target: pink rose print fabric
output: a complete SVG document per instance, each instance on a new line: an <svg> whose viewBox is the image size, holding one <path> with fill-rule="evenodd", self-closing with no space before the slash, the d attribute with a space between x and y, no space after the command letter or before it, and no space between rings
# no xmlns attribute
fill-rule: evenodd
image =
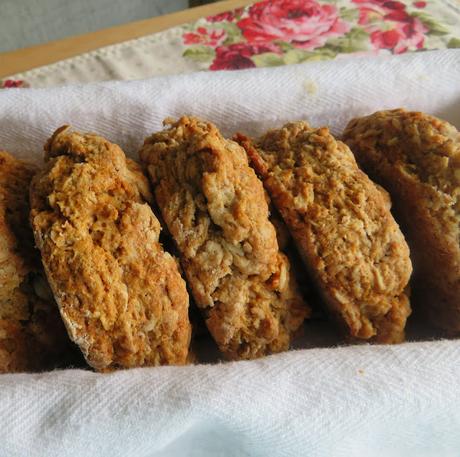
<svg viewBox="0 0 460 457"><path fill-rule="evenodd" d="M292 0L272 1L268 0L254 4L249 10L249 16L238 21L237 25L248 42L264 42L276 40L281 40L292 44L299 48L306 49L313 49L323 46L329 37L337 37L343 35L350 30L350 24L340 19L337 9L334 5L326 4L321 4L313 0Z"/></svg>
<svg viewBox="0 0 460 457"><path fill-rule="evenodd" d="M216 47L223 43L226 37L226 33L225 30L209 30L203 27L198 27L196 32L183 33L183 38L184 44L190 45L191 44L201 44Z"/></svg>
<svg viewBox="0 0 460 457"><path fill-rule="evenodd" d="M359 8L359 20L358 22L369 35L372 46L376 49L388 49L397 54L412 50L422 49L424 44L425 35L430 29L415 15L410 15L406 9L406 5L398 1L372 0L352 0ZM414 6L420 9L426 6L425 2L415 2ZM386 27L382 27L381 22L385 22Z"/></svg>
<svg viewBox="0 0 460 457"><path fill-rule="evenodd" d="M263 0L250 6L206 18L192 31L183 33L184 57L201 62L209 70L234 70L262 66L274 66L313 60L332 59L345 54L367 55L390 54L400 54L405 52L452 47L460 47L460 39L436 17L436 0L421 1L401 0Z"/></svg>
<svg viewBox="0 0 460 457"><path fill-rule="evenodd" d="M396 54L446 48L460 48L460 0L261 0L245 7L210 16L126 43L110 46L110 52L104 52L105 48L88 53L85 59L74 59L24 73L11 76L0 82L0 89L20 88L32 86L47 87L69 83L82 82L116 79L146 78L162 74L175 74L179 72L237 70L258 67L276 66L328 59Z"/></svg>
<svg viewBox="0 0 460 457"><path fill-rule="evenodd" d="M218 70L241 69L255 67L256 65L251 58L252 56L270 52L281 54L281 50L277 45L269 43L254 44L246 43L237 43L226 46L221 46L216 49L216 56L209 70Z"/></svg>
<svg viewBox="0 0 460 457"><path fill-rule="evenodd" d="M0 88L12 88L29 87L29 86L25 81L21 80L5 79L7 80L1 81L0 82Z"/></svg>

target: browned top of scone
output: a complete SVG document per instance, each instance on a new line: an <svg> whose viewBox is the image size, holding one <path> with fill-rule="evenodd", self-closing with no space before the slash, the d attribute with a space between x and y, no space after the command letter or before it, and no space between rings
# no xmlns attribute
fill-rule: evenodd
<svg viewBox="0 0 460 457"><path fill-rule="evenodd" d="M49 281L72 339L79 345L88 363L98 370L160 364L182 364L186 362L190 336L190 326L188 318L188 297L185 286L172 256L165 252L159 242L160 225L147 202L151 200L148 182L137 164L126 159L121 149L100 136L75 132L63 126L48 140L45 149L48 162L46 168L34 178L31 188L31 221Z"/></svg>
<svg viewBox="0 0 460 457"><path fill-rule="evenodd" d="M369 173L377 179L393 194L398 215L401 219L408 234L415 260L416 272L425 276L423 282L429 281L434 294L432 308L444 327L460 329L460 251L459 247L460 195L460 134L455 127L444 121L423 113L398 109L387 111L381 111L365 117L351 120L344 133L344 139L352 149L360 163Z"/></svg>
<svg viewBox="0 0 460 457"><path fill-rule="evenodd" d="M365 165L369 162L380 162L383 170L392 167L391 173L421 185L428 191L433 191L432 196L436 201L427 206L434 221L438 221L439 227L456 245L458 250L459 239L460 181L460 134L454 126L432 116L419 112L412 112L398 109L387 111L381 111L369 116L352 120L344 133L344 139L356 152Z"/></svg>
<svg viewBox="0 0 460 457"><path fill-rule="evenodd" d="M0 326L0 372L27 371L43 370L55 366L68 347L68 339L56 305L44 278L38 253L33 244L33 235L28 221L29 213L28 192L30 181L35 171L34 167L16 159L4 151L0 151Z"/></svg>
<svg viewBox="0 0 460 457"><path fill-rule="evenodd" d="M222 350L228 358L250 358L288 348L291 333L300 326L307 311L289 271L289 262L279 251L274 227L270 222L263 186L249 166L243 149L237 143L224 139L214 124L185 116L176 122L170 120L168 128L147 138L140 153L141 158L147 166L154 185L156 198L170 232L181 254L181 260L196 302L205 312L208 327Z"/></svg>
<svg viewBox="0 0 460 457"><path fill-rule="evenodd" d="M391 333L390 341L401 339L406 317L410 313L407 298L400 298L411 274L411 266L408 247L400 230L390 213L388 195L380 191L358 167L352 154L346 145L334 139L327 128L314 129L304 122L287 123L283 128L267 132L253 148L246 140L245 146L253 164L290 229L304 259L332 310L344 320L352 336L367 339L382 333ZM403 310L403 319L391 309L395 306ZM384 326L394 327L393 331L383 330Z"/></svg>

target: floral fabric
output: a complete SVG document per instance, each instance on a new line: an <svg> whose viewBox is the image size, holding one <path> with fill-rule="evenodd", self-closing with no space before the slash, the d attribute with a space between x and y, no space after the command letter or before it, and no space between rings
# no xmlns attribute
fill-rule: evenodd
<svg viewBox="0 0 460 457"><path fill-rule="evenodd" d="M451 47L460 47L460 22L447 21L447 17L439 13L439 0L420 1L370 0L353 0L349 1L333 0L262 0L245 9L240 9L221 15L209 17L192 26L183 34L183 43L188 46L184 53L185 58L209 62L209 70L230 70L262 66L272 66L321 59L332 59L341 54L398 54L410 51Z"/></svg>
<svg viewBox="0 0 460 457"><path fill-rule="evenodd" d="M460 48L460 0L263 0L246 7L226 12L145 37L116 45L107 47L51 65L12 76L0 83L0 87L48 87L70 83L101 81L111 79L137 79L160 75L180 73L202 70L235 70L256 67L276 66L302 62L365 55L394 54L435 49Z"/></svg>

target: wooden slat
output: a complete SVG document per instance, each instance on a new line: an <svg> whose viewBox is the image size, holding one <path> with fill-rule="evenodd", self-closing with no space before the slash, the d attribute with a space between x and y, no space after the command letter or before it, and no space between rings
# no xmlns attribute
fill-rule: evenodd
<svg viewBox="0 0 460 457"><path fill-rule="evenodd" d="M4 53L0 53L0 78L59 61L68 58L105 46L137 38L154 33L188 22L196 20L202 17L215 14L250 4L252 0L226 0L161 16L122 25L83 35L66 38L44 44Z"/></svg>

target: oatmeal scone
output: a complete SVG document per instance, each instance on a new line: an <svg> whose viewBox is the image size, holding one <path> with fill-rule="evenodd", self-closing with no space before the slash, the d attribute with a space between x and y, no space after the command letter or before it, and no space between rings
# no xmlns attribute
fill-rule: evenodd
<svg viewBox="0 0 460 457"><path fill-rule="evenodd" d="M389 191L393 199L396 215L408 239L414 263L414 277L413 284L414 299L428 314L433 322L444 329L455 332L460 332L460 258L459 235L460 207L460 134L455 127L444 121L423 113L398 109L378 112L369 116L352 120L344 131L344 139L354 152L359 163L371 176Z"/></svg>
<svg viewBox="0 0 460 457"><path fill-rule="evenodd" d="M186 363L191 331L188 315L188 294L174 258L162 248L159 242L160 224L150 208L151 195L147 179L135 162L128 160L118 146L95 134L80 134L65 126L55 132L45 146L46 169L34 177L31 186L31 222L47 276L71 339L78 345L89 364L97 370L104 371L120 368Z"/></svg>
<svg viewBox="0 0 460 457"><path fill-rule="evenodd" d="M183 117L176 122L168 119L166 129L146 139L139 155L147 167L154 186L155 196L170 233L175 241L186 276L197 306L202 310L208 328L223 354L229 359L248 359L288 349L292 335L301 325L309 310L299 293L287 259L279 250L274 227L269 221L268 207L262 184L249 166L244 150L235 142L224 139L213 124L195 118Z"/></svg>
<svg viewBox="0 0 460 457"><path fill-rule="evenodd" d="M390 213L388 196L374 185L358 167L351 152L345 144L335 140L326 128L314 129L304 122L287 123L283 128L267 132L261 139L254 143L242 135L237 136L238 141L244 146L254 168L264 181L264 185L287 225L309 272L331 313L351 337L386 343L403 341L405 323L410 311L409 301L405 291L412 270L408 247L400 230Z"/></svg>
<svg viewBox="0 0 460 457"><path fill-rule="evenodd" d="M71 345L59 314L58 308L53 298L45 279L38 252L34 247L32 231L29 224L29 184L36 169L30 165L16 159L4 151L0 151L0 373L24 371L39 371L53 368L61 365L71 351Z"/></svg>

